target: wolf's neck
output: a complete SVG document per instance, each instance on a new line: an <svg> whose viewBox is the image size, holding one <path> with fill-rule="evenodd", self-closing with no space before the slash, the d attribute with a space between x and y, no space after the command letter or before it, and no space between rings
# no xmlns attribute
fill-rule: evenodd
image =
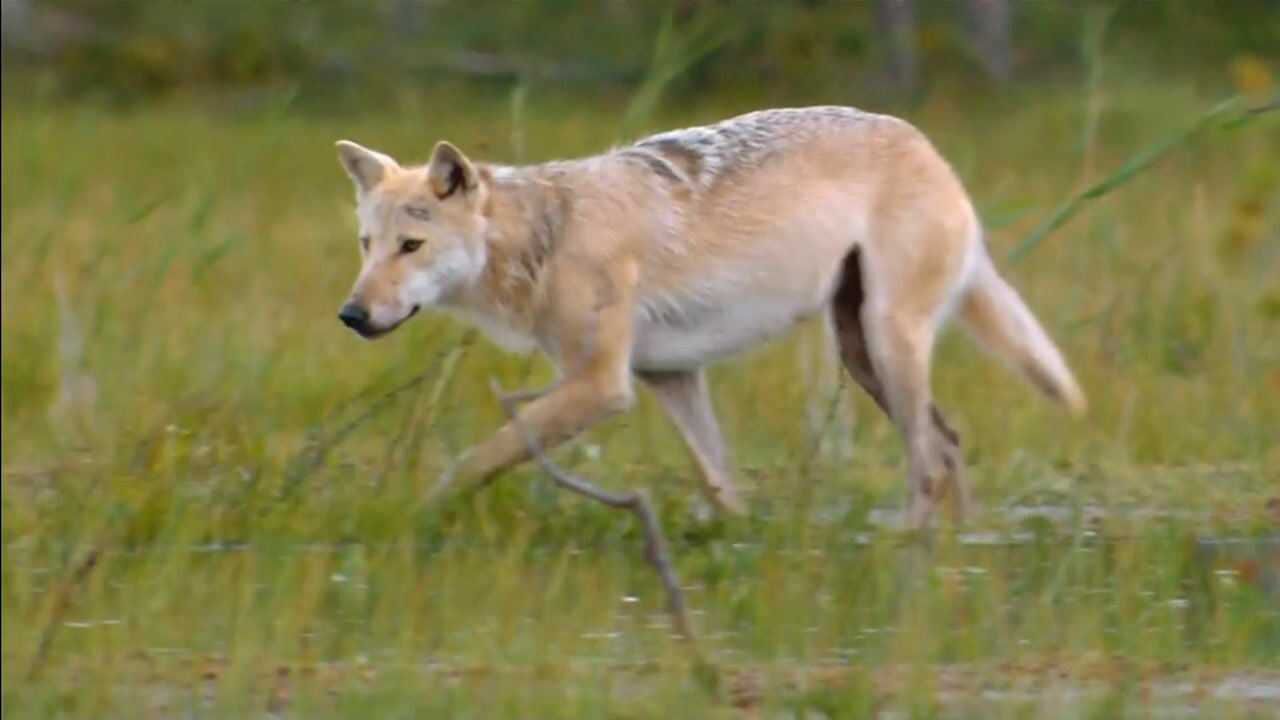
<svg viewBox="0 0 1280 720"><path fill-rule="evenodd" d="M486 236L486 263L482 276L458 299L469 313L486 315L514 329L532 334L536 304L543 294L537 291L544 278L546 266L559 244L569 218L568 192L564 185L566 168L560 164L515 168L484 168L490 179L488 204L489 224Z"/></svg>

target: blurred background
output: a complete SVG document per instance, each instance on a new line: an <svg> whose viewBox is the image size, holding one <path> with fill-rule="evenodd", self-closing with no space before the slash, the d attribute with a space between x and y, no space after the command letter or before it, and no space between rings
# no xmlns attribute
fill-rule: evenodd
<svg viewBox="0 0 1280 720"><path fill-rule="evenodd" d="M1168 76L1190 73L1205 82L1235 82L1257 91L1266 88L1271 70L1265 64L1280 43L1275 0L1083 2L1059 0L901 0L752 2L748 0L681 0L658 2L543 0L454 2L449 0L195 1L179 5L145 0L3 0L5 67L40 74L66 93L127 102L198 89L250 88L297 82L308 97L331 98L347 91L393 97L426 89L446 79L463 79L497 88L515 81L559 83L589 92L633 89L661 67L681 93L750 92L794 100L812 96L835 102L889 94L916 99L940 88L996 90L1009 84L1061 83L1085 71L1090 61L1089 37L1106 42L1111 61Z"/></svg>
<svg viewBox="0 0 1280 720"><path fill-rule="evenodd" d="M905 709L917 716L1059 715L1065 701L1108 718L1169 696L1171 707L1246 717L1280 692L1280 544L1280 112L1280 0L685 0L633 2L622 0L3 0L3 340L2 344L4 715L173 716L175 708L220 709L233 716L298 707L320 716L427 715L671 717L741 713ZM815 325L711 371L712 390L753 508L748 521L701 520L691 462L649 397L557 457L607 486L648 488L660 508L707 647L738 674L722 691L692 695L682 648L669 640L656 581L639 559L634 523L551 490L532 469L517 470L481 496L431 510L417 501L450 459L502 420L487 384L541 385L551 374L543 360L503 355L451 320L423 316L378 344L360 342L334 318L358 268L351 185L336 162L333 141L346 137L415 163L444 137L479 159L521 163L594 153L652 131L710 122L760 107L842 103L905 117L931 137L966 182L985 221L992 255L1063 349L1092 401L1088 419L1072 422L956 332L941 339L934 391L962 435L981 510L966 533L909 562L891 529L902 500L903 451L894 430L839 372ZM996 701L984 689L1054 681L1068 688L1060 703L1035 693Z"/></svg>

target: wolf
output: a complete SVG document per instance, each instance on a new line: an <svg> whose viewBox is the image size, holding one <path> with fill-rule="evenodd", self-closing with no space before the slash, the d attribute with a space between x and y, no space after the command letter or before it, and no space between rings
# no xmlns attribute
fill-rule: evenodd
<svg viewBox="0 0 1280 720"><path fill-rule="evenodd" d="M978 215L955 172L924 134L905 120L847 106L764 109L700 127L663 132L593 156L519 167L473 161L448 141L437 142L426 165L404 167L388 155L345 140L337 142L338 158L355 185L361 268L338 319L365 339L382 337L425 308L440 309L476 326L509 351L543 351L557 369L559 380L542 390L523 393L516 417L462 456L445 476L452 487L477 485L532 456L523 434L527 429L547 450L633 405L637 384L651 391L687 443L709 501L726 513L746 513L708 391L706 367L780 335L808 317L826 314L846 372L895 424L906 447L907 524L917 528L928 525L936 506L949 495L954 515L962 521L971 501L958 435L931 397L930 368L935 336L953 313L979 342L1050 397L1078 415L1086 408L1085 396L1060 352L1014 288L1001 277L986 250Z"/></svg>

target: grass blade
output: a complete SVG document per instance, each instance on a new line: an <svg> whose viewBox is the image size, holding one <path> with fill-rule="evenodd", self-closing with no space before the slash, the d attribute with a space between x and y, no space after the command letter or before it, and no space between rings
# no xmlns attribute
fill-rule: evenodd
<svg viewBox="0 0 1280 720"><path fill-rule="evenodd" d="M1093 200L1104 196L1131 180L1140 173L1153 165L1169 152L1183 145L1219 118L1239 110L1241 99L1237 96L1220 103L1206 111L1187 127L1136 154L1112 174L1079 192L1057 207L1051 216L1033 230L1008 255L1009 262L1015 263L1024 259L1032 252L1054 231L1070 220L1088 200Z"/></svg>

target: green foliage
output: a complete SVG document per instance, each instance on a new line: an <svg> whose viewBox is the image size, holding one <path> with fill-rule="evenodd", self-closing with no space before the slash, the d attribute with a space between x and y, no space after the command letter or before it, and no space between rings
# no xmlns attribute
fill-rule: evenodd
<svg viewBox="0 0 1280 720"><path fill-rule="evenodd" d="M1103 197L1126 183L1158 161L1166 154L1189 142L1196 134L1224 117L1236 116L1237 126L1252 118L1247 110L1243 111L1241 98L1232 98L1214 106L1199 116L1186 128L1134 155L1107 177L1091 185L1063 203L1043 222L1032 231L1008 256L1011 261L1016 262L1030 253L1051 233L1066 223L1081 207L1083 203Z"/></svg>
<svg viewBox="0 0 1280 720"><path fill-rule="evenodd" d="M25 36L12 43L7 59L49 69L66 90L131 100L191 87L254 87L297 81L331 94L354 87L395 95L397 88L443 76L507 81L531 78L596 87L645 81L664 87L676 77L665 73L687 65L679 90L690 92L768 87L783 92L799 88L836 93L864 86L876 87L883 49L871 4L820 1L688 0L669 2L450 0L431 2L409 0L298 2L247 0L195 0L178 4L145 0L48 0L36 3ZM1079 32L1102 13L1110 17L1111 52L1144 62L1156 74L1220 68L1241 53L1274 60L1280 43L1280 13L1272 0L1213 3L1179 0L1170 2L1015 3L1012 38L1017 76L1029 84L1078 73L1088 60L1080 54ZM966 21L958 3L921 3L916 33L925 77L970 84L982 74L966 35ZM691 39L679 58L653 55L655 37Z"/></svg>
<svg viewBox="0 0 1280 720"><path fill-rule="evenodd" d="M306 83L285 83L242 105L198 93L121 110L103 103L52 101L13 83L3 109L3 341L0 345L3 482L0 521L4 716L251 716L268 712L310 717L733 717L738 708L763 715L858 717L888 711L930 717L1142 716L1169 688L1196 687L1170 709L1228 717L1267 709L1222 689L1221 678L1276 685L1280 624L1266 574L1277 483L1280 213L1277 114L1190 137L1180 133L1220 95L1173 76L1157 81L1106 53L1127 25L1124 4L1093 49L1107 64L1083 86L1014 87L1002 98L936 93L909 115L954 161L987 218L992 255L1000 259L1042 225L1072 187L1084 188L1067 224L1008 273L1069 357L1092 401L1089 420L1072 423L964 341L942 340L934 388L962 432L981 504L970 536L941 530L930 545L872 524L869 511L901 504L902 447L870 402L858 400L856 457L849 463L813 453L794 342L816 342L816 327L712 371L713 392L753 501L748 520L699 521L690 461L650 398L558 457L608 486L652 489L707 650L722 666L712 679L670 635L635 521L559 493L528 467L447 506L423 507L422 493L453 456L499 422L488 380L513 388L548 380L545 363L502 355L446 319L422 317L375 346L358 342L332 318L357 265L349 186L331 154L335 137L353 137L413 160L443 136L491 158L571 156L608 147L631 124L648 128L708 121L752 106L827 100L822 83L681 96L683 84L718 83L728 58L758 55L779 37L756 27L723 37L675 13L658 63L652 34L634 41L636 67L672 62L686 73L657 71L628 118L625 99L527 78L501 92L442 83L413 89L358 115L296 111L317 93ZM539 25L541 3L508 3L489 41ZM793 15L807 34L840 4L815 2L752 11ZM142 29L160 21L124 4L80 6ZM806 58L865 52L855 33ZM244 6L287 27L294 4ZM1060 514L1028 519L1004 511L1040 505ZM1235 541L1210 554L1199 541L1224 534ZM193 28L241 21L197 15ZM585 33L573 20L558 40Z"/></svg>

